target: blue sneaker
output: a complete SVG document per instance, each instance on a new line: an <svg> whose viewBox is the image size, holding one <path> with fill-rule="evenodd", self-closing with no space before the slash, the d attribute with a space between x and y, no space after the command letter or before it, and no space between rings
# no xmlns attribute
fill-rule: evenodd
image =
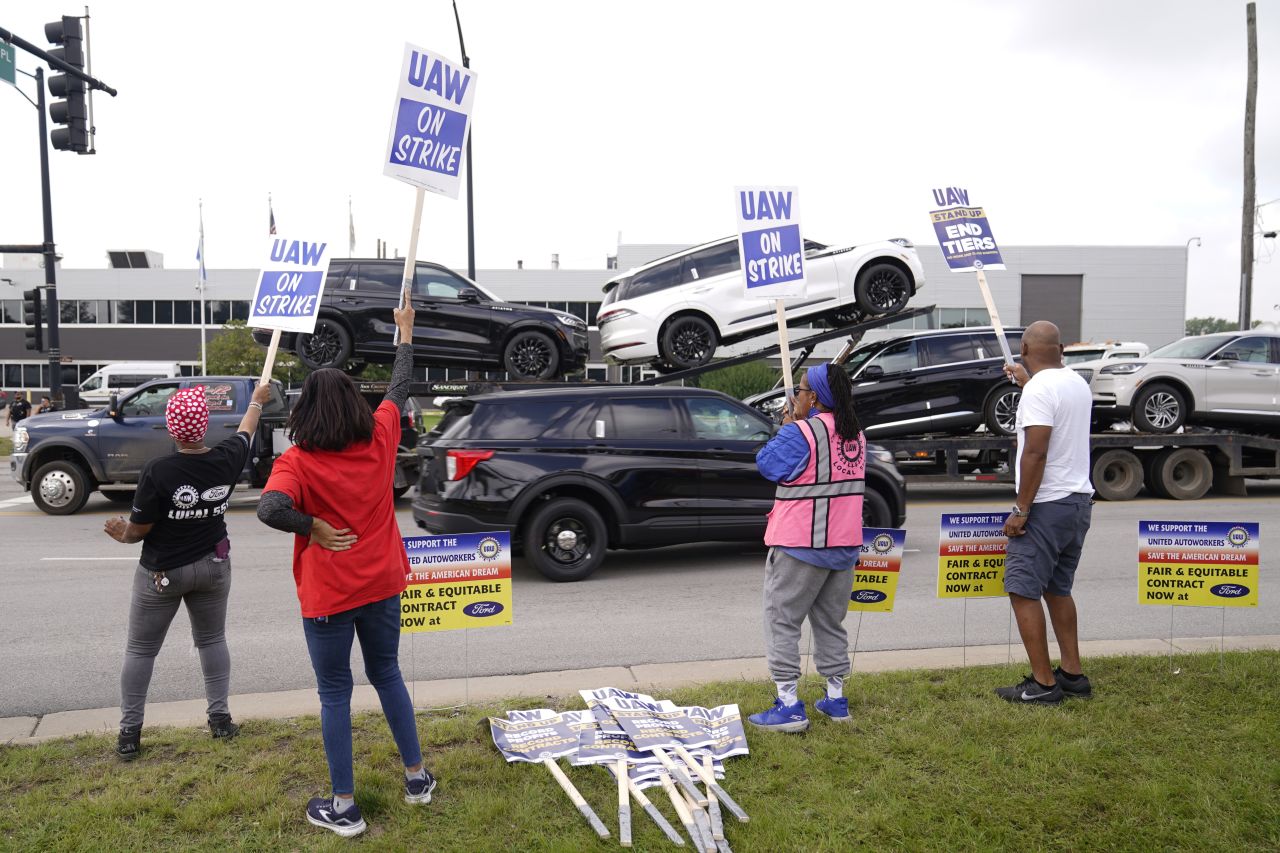
<svg viewBox="0 0 1280 853"><path fill-rule="evenodd" d="M837 723L850 723L852 719L848 709L848 699L842 696L836 699L824 697L815 702L815 709Z"/></svg>
<svg viewBox="0 0 1280 853"><path fill-rule="evenodd" d="M749 716L748 721L757 727L768 730L792 733L801 732L807 730L809 723L803 701L798 701L792 705L784 705L781 699L775 699L773 707L766 711Z"/></svg>
<svg viewBox="0 0 1280 853"><path fill-rule="evenodd" d="M432 793L437 784L436 780L430 772L424 770L425 775L423 779L408 779L405 783L405 802L411 804L426 804L431 802Z"/></svg>
<svg viewBox="0 0 1280 853"><path fill-rule="evenodd" d="M307 809L307 819L313 825L328 829L343 837L353 837L365 831L367 826L363 819L358 806L354 804L346 811L338 813L334 807L333 799L329 797L317 797L310 800Z"/></svg>

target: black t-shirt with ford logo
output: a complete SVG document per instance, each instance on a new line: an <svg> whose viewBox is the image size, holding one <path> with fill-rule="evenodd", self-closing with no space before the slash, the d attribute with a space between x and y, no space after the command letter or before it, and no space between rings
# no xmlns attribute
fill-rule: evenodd
<svg viewBox="0 0 1280 853"><path fill-rule="evenodd" d="M143 540L141 559L142 566L154 571L168 570L192 563L209 554L228 536L224 518L232 491L243 470L250 451L250 439L247 433L240 432L201 454L178 453L150 460L143 468L134 499L130 520L136 524L155 524Z"/></svg>

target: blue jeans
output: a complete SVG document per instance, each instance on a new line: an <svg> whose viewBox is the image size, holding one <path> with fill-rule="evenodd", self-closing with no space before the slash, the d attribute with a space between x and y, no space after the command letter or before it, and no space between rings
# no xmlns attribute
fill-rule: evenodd
<svg viewBox="0 0 1280 853"><path fill-rule="evenodd" d="M322 735L334 794L350 795L354 791L350 702L353 688L350 658L353 636L359 637L366 675L378 694L384 714L405 766L415 766L422 760L413 707L399 667L400 611L399 595L326 617L303 619L304 631L317 683L321 707Z"/></svg>

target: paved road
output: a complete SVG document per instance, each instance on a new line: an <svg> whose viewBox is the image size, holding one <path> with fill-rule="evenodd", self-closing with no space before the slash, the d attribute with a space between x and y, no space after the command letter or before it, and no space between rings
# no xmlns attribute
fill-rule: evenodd
<svg viewBox="0 0 1280 853"><path fill-rule="evenodd" d="M404 642L402 659L406 677L423 679L532 672L598 666L762 656L760 589L762 548L708 544L635 552L614 552L596 577L579 584L550 584L519 559L515 564L514 626L477 631L413 635ZM6 592L0 628L0 717L104 706L117 702L131 578L139 546L120 546L100 532L105 519L119 510L98 495L76 516L56 518L38 512L7 477L6 459L0 484L0 579ZM290 569L290 538L263 527L253 514L255 492L238 496L228 518L233 546L233 584L227 629L233 658L232 693L313 687ZM912 490L907 549L895 613L865 615L858 642L859 649L920 648L961 644L963 628L969 643L1004 643L1009 626L1006 600L970 600L965 621L963 602L934 598L938 517L943 510L1004 510L1012 500L1008 487L944 487ZM1246 499L1212 499L1186 504L1155 500L1098 505L1077 588L1084 639L1150 638L1169 635L1170 610L1136 605L1135 562L1137 519L1270 520L1280 508L1280 484L1258 483ZM150 698L157 700L199 698L203 691L185 613L178 614L157 664ZM1280 634L1280 610L1271 591L1280 587L1280 562L1263 557L1262 607L1226 612L1227 634ZM1221 610L1183 608L1175 613L1178 636L1217 636L1223 624ZM415 532L406 500L401 502L401 530Z"/></svg>

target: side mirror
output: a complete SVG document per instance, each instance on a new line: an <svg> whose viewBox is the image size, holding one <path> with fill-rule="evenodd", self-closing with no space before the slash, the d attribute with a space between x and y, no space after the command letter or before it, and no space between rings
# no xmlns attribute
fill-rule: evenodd
<svg viewBox="0 0 1280 853"><path fill-rule="evenodd" d="M1222 361L1238 361L1240 360L1238 352L1232 351L1224 351L1217 356L1216 359Z"/></svg>
<svg viewBox="0 0 1280 853"><path fill-rule="evenodd" d="M110 396L108 413L111 418L116 419L120 418L118 395L116 394L111 394Z"/></svg>
<svg viewBox="0 0 1280 853"><path fill-rule="evenodd" d="M883 367L879 365L873 364L866 367L858 378L862 380L877 380L883 378L885 373Z"/></svg>
<svg viewBox="0 0 1280 853"><path fill-rule="evenodd" d="M477 289L468 287L458 289L457 297L460 301L474 303L481 301L481 294Z"/></svg>

